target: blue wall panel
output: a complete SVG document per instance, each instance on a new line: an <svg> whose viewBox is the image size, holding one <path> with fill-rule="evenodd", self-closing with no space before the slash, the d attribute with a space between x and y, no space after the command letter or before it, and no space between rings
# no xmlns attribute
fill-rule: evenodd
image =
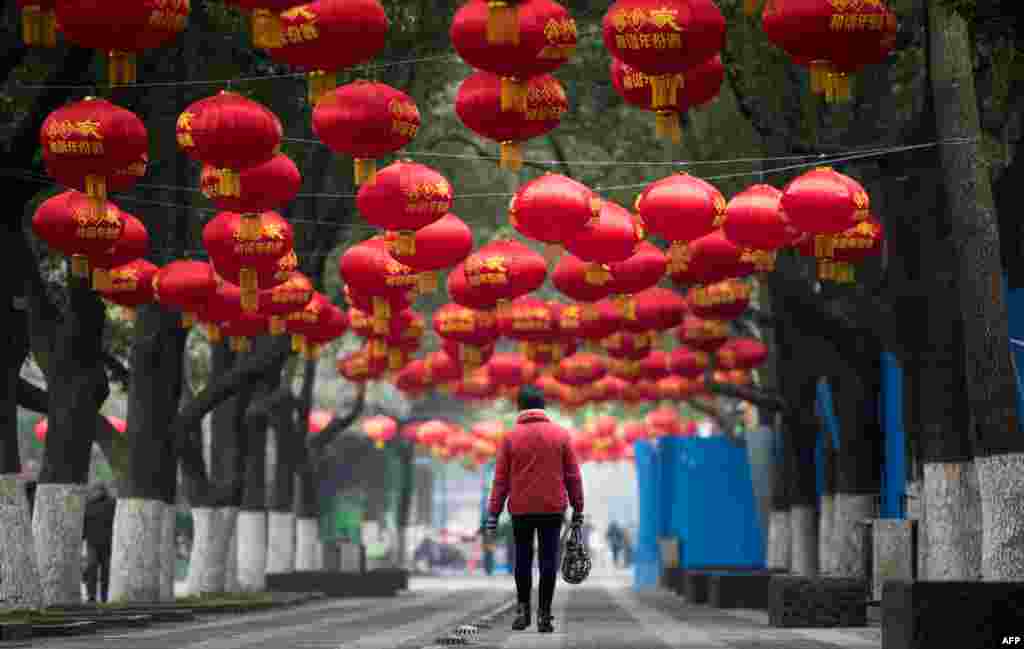
<svg viewBox="0 0 1024 649"><path fill-rule="evenodd" d="M1010 344L1017 380L1018 412L1023 413L1017 417L1020 428L1024 432L1024 391L1024 351L1024 290L1020 289L1014 290L1009 290L1004 277L1004 292L1007 302L1009 335L1011 339Z"/></svg>
<svg viewBox="0 0 1024 649"><path fill-rule="evenodd" d="M882 408L882 421L885 434L883 481L883 490L881 496L881 518L905 518L904 501L907 467L902 405L903 397L903 381L902 370L895 356L889 353L882 353L882 383L883 387Z"/></svg>
<svg viewBox="0 0 1024 649"><path fill-rule="evenodd" d="M658 508L657 460L655 446L646 440L639 440L634 443L635 460L634 462L638 493L638 526L634 557L634 588L656 588L660 571L660 562L657 542Z"/></svg>

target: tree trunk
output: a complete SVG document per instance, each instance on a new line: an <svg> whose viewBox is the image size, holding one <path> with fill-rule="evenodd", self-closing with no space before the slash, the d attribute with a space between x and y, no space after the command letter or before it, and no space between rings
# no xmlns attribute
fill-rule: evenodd
<svg viewBox="0 0 1024 649"><path fill-rule="evenodd" d="M871 548L865 547L862 523L878 517L878 502L880 493L881 463L880 450L882 435L878 414L878 375L870 377L870 368L877 368L877 363L868 362L860 373L852 368L839 377L831 377L834 398L834 408L839 422L841 451L838 456L833 538L836 544L835 572L837 576L865 578L866 554Z"/></svg>
<svg viewBox="0 0 1024 649"><path fill-rule="evenodd" d="M316 361L307 361L304 366L304 378L301 392L296 409L297 421L304 443L297 447L298 454L296 476L297 480L295 509L296 521L296 539L295 570L317 570L322 563L322 555L319 532L320 505L316 477L315 459L310 457L308 445L305 441L306 424L311 406L316 376Z"/></svg>
<svg viewBox="0 0 1024 649"><path fill-rule="evenodd" d="M816 576L818 569L818 528L816 498L816 478L814 458L815 422L813 415L814 401L801 401L798 405L801 411L788 418L787 431L793 441L789 459L792 469L788 480L790 512L790 541L792 547L790 557L790 571L796 576Z"/></svg>
<svg viewBox="0 0 1024 649"><path fill-rule="evenodd" d="M273 408L270 414L273 424L276 452L273 487L269 500L267 573L276 574L292 572L295 564L295 542L296 530L294 508L295 493L294 460L294 448L299 441L295 440L296 433L291 408Z"/></svg>
<svg viewBox="0 0 1024 649"><path fill-rule="evenodd" d="M173 504L166 508L162 526L160 545L159 551L160 555L160 580L159 601L166 602L175 602L175 584L177 568L177 550L176 527L178 507Z"/></svg>
<svg viewBox="0 0 1024 649"><path fill-rule="evenodd" d="M414 472L415 467L414 462L415 451L413 442L409 440L400 440L398 448L400 463L400 485L397 518L396 566L404 569L407 555L407 544L408 530L410 523L410 512L412 505L415 479Z"/></svg>
<svg viewBox="0 0 1024 649"><path fill-rule="evenodd" d="M23 481L16 474L0 474L0 608L38 608L43 600L39 575L33 551L31 521Z"/></svg>
<svg viewBox="0 0 1024 649"><path fill-rule="evenodd" d="M319 521L318 517L296 516L295 522L296 526L295 571L307 571L316 570L322 562L317 558L320 551L319 534Z"/></svg>
<svg viewBox="0 0 1024 649"><path fill-rule="evenodd" d="M267 553L267 537L266 478L265 474L267 430L269 423L268 414L260 412L249 414L246 418L246 434L248 438L248 450L246 461L245 489L237 529L238 581L242 591L263 591L266 587Z"/></svg>
<svg viewBox="0 0 1024 649"><path fill-rule="evenodd" d="M129 389L127 421L130 459L128 473L120 488L111 561L111 601L152 602L161 600L161 575L165 561L164 517L174 515L177 468L176 446L170 426L177 412L181 396L183 360L187 332L179 327L179 315L153 304L138 308L132 352L132 375Z"/></svg>
<svg viewBox="0 0 1024 649"><path fill-rule="evenodd" d="M772 509L769 519L767 558L767 567L787 571L792 568L791 555L792 550L788 480L790 467L787 458L786 445L790 442L781 430L776 433L778 441L773 473Z"/></svg>
<svg viewBox="0 0 1024 649"><path fill-rule="evenodd" d="M835 469L837 452L834 446L832 433L824 426L824 422L820 422L819 427L822 432L823 446L823 487L820 505L818 541L819 563L819 572L826 575L834 573L835 541L834 537L835 499Z"/></svg>
<svg viewBox="0 0 1024 649"><path fill-rule="evenodd" d="M1003 293L998 224L994 209L989 167L982 145L973 68L974 53L966 22L946 5L928 2L929 28L929 69L939 139L969 138L942 145L940 151L953 234L957 247L959 302L965 331L966 388L976 426L975 459L982 505L982 574L985 581L1018 581L1024 579L1024 524L1020 515L1024 508L1024 437L1019 432L1015 382L1009 350L1007 312Z"/></svg>
<svg viewBox="0 0 1024 649"><path fill-rule="evenodd" d="M94 423L98 405L97 395L107 389L105 369L101 360L106 316L103 303L83 282L69 277L69 305L57 330L57 338L53 356L44 364L48 367L47 382L50 401L47 440L34 506L33 533L45 605L77 603L81 600L81 565L80 558L84 517L84 484L87 480L95 431Z"/></svg>

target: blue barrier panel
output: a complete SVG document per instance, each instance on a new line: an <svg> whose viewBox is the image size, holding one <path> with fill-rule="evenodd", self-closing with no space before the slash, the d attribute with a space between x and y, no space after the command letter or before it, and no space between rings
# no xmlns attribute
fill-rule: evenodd
<svg viewBox="0 0 1024 649"><path fill-rule="evenodd" d="M1018 422L1020 430L1024 433L1024 379L1024 339L1024 289L1009 290L1004 275L1003 288L1007 303L1009 335L1010 339L1011 355L1017 380Z"/></svg>
<svg viewBox="0 0 1024 649"><path fill-rule="evenodd" d="M882 370L882 421L885 434L883 485L881 500L881 518L890 518L901 519L905 517L904 500L906 481L906 451L902 409L903 391L903 381L902 370L895 356L889 353L883 353L881 362Z"/></svg>
<svg viewBox="0 0 1024 649"><path fill-rule="evenodd" d="M840 450L840 429L838 420L834 413L831 388L826 379L823 379L818 382L817 389L817 394L818 398L817 403L818 412L825 423L826 430L831 433L834 449Z"/></svg>
<svg viewBox="0 0 1024 649"><path fill-rule="evenodd" d="M686 543L690 533L690 520L689 495L691 487L683 471L682 461L684 453L683 437L661 437L658 441L658 451L662 481L661 498L664 526L660 532L661 536L678 538L679 544L680 565L685 565Z"/></svg>
<svg viewBox="0 0 1024 649"><path fill-rule="evenodd" d="M660 561L657 541L658 511L657 457L655 448L651 442L644 440L634 442L634 463L638 493L638 526L634 557L634 589L657 587L660 570Z"/></svg>
<svg viewBox="0 0 1024 649"><path fill-rule="evenodd" d="M684 567L707 565L765 566L764 533L759 521L746 449L735 445L723 437L687 438L681 440L680 472L685 482L687 533L685 540Z"/></svg>

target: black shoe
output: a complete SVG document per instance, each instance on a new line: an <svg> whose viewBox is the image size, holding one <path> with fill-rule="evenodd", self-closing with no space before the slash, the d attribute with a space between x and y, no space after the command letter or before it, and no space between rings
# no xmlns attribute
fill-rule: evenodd
<svg viewBox="0 0 1024 649"><path fill-rule="evenodd" d="M517 631L524 630L531 625L530 607L529 604L519 604L518 607L517 616L512 625L512 629Z"/></svg>
<svg viewBox="0 0 1024 649"><path fill-rule="evenodd" d="M537 631L541 633L551 633L555 631L552 623L553 618L549 610L538 609Z"/></svg>

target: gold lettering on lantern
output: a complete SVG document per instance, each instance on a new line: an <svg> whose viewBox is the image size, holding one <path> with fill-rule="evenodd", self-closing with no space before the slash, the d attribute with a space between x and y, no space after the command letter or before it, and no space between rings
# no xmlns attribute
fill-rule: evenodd
<svg viewBox="0 0 1024 649"><path fill-rule="evenodd" d="M319 16L307 6L299 6L282 13L281 18L288 20L298 20L297 24L288 25L283 34L285 43L295 44L317 40L320 34L317 22Z"/></svg>
<svg viewBox="0 0 1024 649"><path fill-rule="evenodd" d="M505 258L499 255L484 257L474 256L466 260L465 273L471 286L478 286L482 284L498 284L502 285L508 283L508 270L505 263Z"/></svg>
<svg viewBox="0 0 1024 649"><path fill-rule="evenodd" d="M626 89L634 90L650 86L650 78L647 74L634 70L624 74L623 83Z"/></svg>
<svg viewBox="0 0 1024 649"><path fill-rule="evenodd" d="M447 180L441 180L435 183L420 183L407 190L406 195L407 200L406 211L414 213L422 212L443 214L449 209L452 198L451 188Z"/></svg>

